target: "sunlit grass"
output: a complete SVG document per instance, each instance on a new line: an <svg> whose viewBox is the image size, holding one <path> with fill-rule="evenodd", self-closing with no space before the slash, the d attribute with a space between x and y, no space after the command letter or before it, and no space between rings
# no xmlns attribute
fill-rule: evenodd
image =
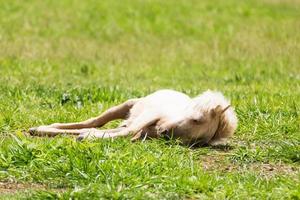
<svg viewBox="0 0 300 200"><path fill-rule="evenodd" d="M240 1L195 1L86 1L13 1L0 1L0 193L0 199L23 198L48 199L88 199L181 199L185 198L198 199L300 199L299 187L300 137L299 117L300 87L300 3L292 0ZM64 136L53 138L34 138L22 135L29 127L56 122L80 121L96 115L111 106L122 102L129 98L143 96L161 88L172 88L194 96L209 88L222 91L231 100L239 119L239 126L236 134L227 146L218 148L207 147L191 149L171 141L156 140L132 143L127 139L105 140L77 143L74 138ZM11 189L3 189L5 183L12 185ZM105 127L115 127L118 123L110 123ZM17 182L23 189L14 188Z"/></svg>

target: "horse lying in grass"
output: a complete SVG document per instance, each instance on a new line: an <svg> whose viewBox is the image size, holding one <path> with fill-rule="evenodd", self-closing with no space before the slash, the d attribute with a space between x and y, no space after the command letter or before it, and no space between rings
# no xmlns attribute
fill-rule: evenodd
<svg viewBox="0 0 300 200"><path fill-rule="evenodd" d="M85 121L74 123L56 123L46 126L41 126L29 129L30 135L47 136L54 136L60 134L68 134L77 135L79 140L87 138L112 138L132 135L131 141L134 141L138 139L150 137L151 138L167 137L181 140L185 144L204 144L215 145L224 144L229 137L232 136L237 127L237 118L235 113L228 101L220 92L214 92L209 90L194 98L192 98L182 93L171 90L160 90L145 97L135 99L131 99L119 105L112 107L97 117L89 119ZM125 119L118 128L103 130L96 129L96 127L100 127L111 121L118 119Z"/></svg>

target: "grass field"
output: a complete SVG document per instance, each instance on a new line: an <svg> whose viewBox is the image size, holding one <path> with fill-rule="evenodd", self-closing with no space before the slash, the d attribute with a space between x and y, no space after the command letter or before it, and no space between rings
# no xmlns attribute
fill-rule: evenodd
<svg viewBox="0 0 300 200"><path fill-rule="evenodd" d="M0 199L193 199L300 199L300 6L300 0L252 0L248 1L220 0L168 0L80 1L63 0L59 1L17 0L8 1L0 0ZM174 141L153 140L131 143L128 138L77 143L74 138L63 136L52 138L33 138L23 134L29 127L56 122L80 121L97 115L109 107L132 97L139 97L161 88L172 88L194 96L209 88L222 91L231 100L239 119L238 130L228 145L221 148L206 147L193 149L180 145ZM118 123L111 123L106 127L115 127Z"/></svg>

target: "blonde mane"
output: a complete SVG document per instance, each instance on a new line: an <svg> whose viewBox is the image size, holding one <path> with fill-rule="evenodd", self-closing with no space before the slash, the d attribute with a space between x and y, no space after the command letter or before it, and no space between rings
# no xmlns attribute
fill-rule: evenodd
<svg viewBox="0 0 300 200"><path fill-rule="evenodd" d="M215 108L219 105L221 106L222 110L224 110L219 117L219 123L216 131L211 139L208 143L212 145L218 145L226 143L227 139L231 137L237 128L238 120L235 113L233 108L228 105L231 105L229 101L224 97L222 93L209 90L198 96L194 98L194 99L200 102L202 102L202 106L203 106L210 110Z"/></svg>

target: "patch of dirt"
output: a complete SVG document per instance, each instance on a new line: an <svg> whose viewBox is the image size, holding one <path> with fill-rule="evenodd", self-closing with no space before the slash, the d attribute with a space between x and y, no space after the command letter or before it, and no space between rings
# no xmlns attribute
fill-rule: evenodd
<svg viewBox="0 0 300 200"><path fill-rule="evenodd" d="M8 182L0 182L0 194L10 194L22 191L25 191L30 189L33 190L50 190L59 192L63 192L65 190L63 189L52 189L47 187L46 185L33 183L26 183Z"/></svg>
<svg viewBox="0 0 300 200"><path fill-rule="evenodd" d="M289 175L294 176L300 173L300 168L299 166L291 165L283 163L244 163L246 164L236 163L230 162L226 160L225 155L220 154L222 155L206 156L202 157L201 160L201 166L202 164L204 170L209 171L214 171L216 170L224 172L253 172L263 176L270 177L272 177L276 175Z"/></svg>

